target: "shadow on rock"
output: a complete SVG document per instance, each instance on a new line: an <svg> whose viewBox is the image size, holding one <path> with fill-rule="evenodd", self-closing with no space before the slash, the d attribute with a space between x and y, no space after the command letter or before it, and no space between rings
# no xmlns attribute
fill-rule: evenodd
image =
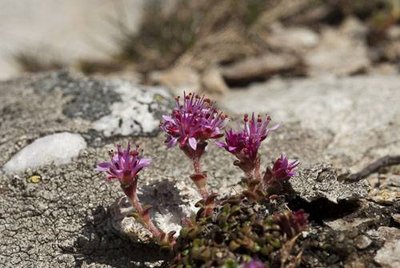
<svg viewBox="0 0 400 268"><path fill-rule="evenodd" d="M176 187L174 182L167 180L162 180L146 185L141 188L141 194L138 195L143 204L150 205L153 207L154 211L156 211L163 215L172 214L171 223L181 224L181 219L187 216L181 206L188 205L190 200L182 200L184 199L180 194L180 190ZM193 200L191 200L194 204Z"/></svg>
<svg viewBox="0 0 400 268"><path fill-rule="evenodd" d="M136 244L126 239L121 238L112 228L111 219L109 211L102 206L98 206L91 214L88 218L87 222L79 236L74 243L73 248L61 248L64 253L75 255L75 267L80 267L84 264L90 264L92 263L109 265L115 267L140 267L159 266L169 257L164 253L160 252L156 246L149 245L145 246Z"/></svg>
<svg viewBox="0 0 400 268"><path fill-rule="evenodd" d="M298 196L289 202L288 206L293 210L297 210L302 209L309 214L309 220L313 221L321 225L324 220L334 220L351 214L355 212L360 209L360 205L358 201L354 200L342 200L337 203L334 203L329 200L325 198L320 198L310 202L308 202Z"/></svg>

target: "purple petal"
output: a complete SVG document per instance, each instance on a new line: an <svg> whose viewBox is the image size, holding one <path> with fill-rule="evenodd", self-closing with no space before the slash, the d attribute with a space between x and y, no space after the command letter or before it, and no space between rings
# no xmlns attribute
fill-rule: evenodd
<svg viewBox="0 0 400 268"><path fill-rule="evenodd" d="M228 146L227 150L230 152L232 152L236 150L238 148L235 146Z"/></svg>
<svg viewBox="0 0 400 268"><path fill-rule="evenodd" d="M197 146L197 142L195 138L191 137L188 141L190 146L193 150L196 150Z"/></svg>
<svg viewBox="0 0 400 268"><path fill-rule="evenodd" d="M178 138L174 138L170 137L167 139L167 148L170 148L176 145L178 140Z"/></svg>
<svg viewBox="0 0 400 268"><path fill-rule="evenodd" d="M270 128L269 127L269 131L273 131L277 129L282 125L280 124L276 124L276 125Z"/></svg>
<svg viewBox="0 0 400 268"><path fill-rule="evenodd" d="M138 172L145 168L149 166L151 162L151 159L147 158L142 158L138 160L138 161L134 166L131 171L131 176L134 177L136 176Z"/></svg>
<svg viewBox="0 0 400 268"><path fill-rule="evenodd" d="M147 167L151 164L152 160L149 158L143 158L139 160L139 165L141 165L143 167Z"/></svg>
<svg viewBox="0 0 400 268"><path fill-rule="evenodd" d="M96 166L96 170L99 171L103 172L108 170L112 165L110 162L103 162L101 163L100 163Z"/></svg>
<svg viewBox="0 0 400 268"><path fill-rule="evenodd" d="M301 163L297 160L294 161L290 163L292 169L293 168L297 167L297 166Z"/></svg>
<svg viewBox="0 0 400 268"><path fill-rule="evenodd" d="M216 141L215 143L218 147L223 148L225 148L227 146L225 142L220 141Z"/></svg>
<svg viewBox="0 0 400 268"><path fill-rule="evenodd" d="M242 268L265 268L265 265L260 260L256 259L252 259L251 261L242 265Z"/></svg>
<svg viewBox="0 0 400 268"><path fill-rule="evenodd" d="M121 178L123 175L123 170L111 168L109 171L109 174L113 175L117 178Z"/></svg>
<svg viewBox="0 0 400 268"><path fill-rule="evenodd" d="M171 116L163 115L162 117L165 121L170 122L174 122L174 121Z"/></svg>

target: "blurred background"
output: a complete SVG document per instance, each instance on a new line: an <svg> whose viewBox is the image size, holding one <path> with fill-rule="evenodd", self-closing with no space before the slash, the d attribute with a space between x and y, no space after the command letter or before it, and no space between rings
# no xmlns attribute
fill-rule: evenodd
<svg viewBox="0 0 400 268"><path fill-rule="evenodd" d="M122 78L150 85L163 85L178 93L183 89L220 95L230 89L245 87L254 82L266 81L274 77L303 77L332 75L347 76L362 74L398 74L400 66L400 0L217 0L170 0L166 1L158 0L0 0L0 80L6 80L21 74L61 69L67 69L93 76Z"/></svg>

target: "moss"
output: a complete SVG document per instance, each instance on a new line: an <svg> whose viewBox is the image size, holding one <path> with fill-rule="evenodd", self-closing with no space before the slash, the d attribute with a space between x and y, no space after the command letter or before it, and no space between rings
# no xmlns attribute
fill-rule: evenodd
<svg viewBox="0 0 400 268"><path fill-rule="evenodd" d="M251 201L242 195L220 200L212 215L208 217L203 217L200 212L187 226L182 229L178 240L177 249L178 254L173 263L172 267L237 267L257 256L267 267L279 266L288 259L282 253L290 241L297 240L294 236L304 229L305 225L300 226L295 233L289 233L284 225L292 219L293 214L285 209L283 197L272 201L267 198L257 201ZM290 247L289 253L294 259L299 252L299 246Z"/></svg>

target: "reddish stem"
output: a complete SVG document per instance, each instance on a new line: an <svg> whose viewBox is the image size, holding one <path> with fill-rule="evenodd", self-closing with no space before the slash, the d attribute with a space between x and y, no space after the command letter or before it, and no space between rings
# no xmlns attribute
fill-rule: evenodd
<svg viewBox="0 0 400 268"><path fill-rule="evenodd" d="M192 158L194 170L196 171L194 172L198 174L202 173L201 170L200 158L195 157L193 158Z"/></svg>
<svg viewBox="0 0 400 268"><path fill-rule="evenodd" d="M133 207L135 208L138 214L138 215L147 229L152 233L153 237L154 237L160 240L163 233L163 232L158 229L151 220L149 216L149 212L144 210L139 200L136 192L137 188L137 179L135 179L131 184L126 186L122 184L121 183L121 187L128 198Z"/></svg>
<svg viewBox="0 0 400 268"><path fill-rule="evenodd" d="M254 178L260 182L261 182L262 176L261 178L260 165L260 157L261 156L257 155L257 158L255 162L254 171Z"/></svg>
<svg viewBox="0 0 400 268"><path fill-rule="evenodd" d="M140 218L142 219L148 229L152 234L154 237L159 238L161 237L162 233L154 224L150 218L149 216L149 212L145 211L144 210L138 198L136 193L131 197L128 198L131 200L131 203L138 213Z"/></svg>
<svg viewBox="0 0 400 268"><path fill-rule="evenodd" d="M199 193L200 193L205 204L205 217L211 214L215 205L214 197L212 200L208 201L210 195L207 188L207 176L206 172L202 172L200 159L204 152L208 142L202 141L197 143L197 147L194 151L190 146L186 145L180 147L188 158L193 162L194 173L190 177L195 184L197 188Z"/></svg>
<svg viewBox="0 0 400 268"><path fill-rule="evenodd" d="M191 177L197 187L199 192L204 200L205 200L208 198L209 194L207 188L207 177L206 173L202 172L201 169L200 158L194 157L196 158L192 158L194 170L196 172ZM201 182L200 180L195 180L195 178L201 178Z"/></svg>
<svg viewBox="0 0 400 268"><path fill-rule="evenodd" d="M245 175L247 181L249 181L253 180L254 176L254 170L249 170L251 171L244 171Z"/></svg>

